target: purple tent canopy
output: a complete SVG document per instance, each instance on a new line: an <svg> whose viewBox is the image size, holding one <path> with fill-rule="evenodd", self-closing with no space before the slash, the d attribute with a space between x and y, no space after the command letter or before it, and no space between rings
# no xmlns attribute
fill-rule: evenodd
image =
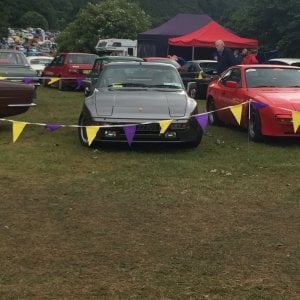
<svg viewBox="0 0 300 300"><path fill-rule="evenodd" d="M155 28L149 30L145 32L138 34L138 56L141 57L157 56L161 56L165 57L169 54L168 47L168 39L172 37L176 37L192 32L205 25L209 23L212 19L207 15L183 14L178 14L173 18L161 25Z"/></svg>

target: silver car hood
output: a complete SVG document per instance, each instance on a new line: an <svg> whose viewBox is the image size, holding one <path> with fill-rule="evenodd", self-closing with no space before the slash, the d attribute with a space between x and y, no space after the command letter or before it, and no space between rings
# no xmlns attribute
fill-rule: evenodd
<svg viewBox="0 0 300 300"><path fill-rule="evenodd" d="M124 119L128 118L141 119L168 119L171 117L184 117L187 109L187 97L185 92L181 90L173 91L167 91L148 89L150 90L127 90L121 89L123 90L101 91L95 91L94 98L97 117L102 117L111 116L109 117Z"/></svg>

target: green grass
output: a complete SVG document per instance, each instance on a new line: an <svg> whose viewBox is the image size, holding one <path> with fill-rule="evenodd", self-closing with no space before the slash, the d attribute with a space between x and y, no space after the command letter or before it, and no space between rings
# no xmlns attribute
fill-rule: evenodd
<svg viewBox="0 0 300 300"><path fill-rule="evenodd" d="M253 143L248 141L247 132L232 128L209 126L200 146L194 149L161 146L149 147L110 146L102 148L85 148L80 145L76 128L65 127L51 133L41 126L27 125L16 143L12 143L11 123L0 122L1 199L0 204L0 299L7 299L296 299L299 295L299 234L300 154L299 141L274 141L266 143ZM19 121L76 125L83 101L83 93L59 92L55 88L42 88L38 90L37 107L24 114L11 118ZM204 101L199 101L200 110L204 112Z"/></svg>

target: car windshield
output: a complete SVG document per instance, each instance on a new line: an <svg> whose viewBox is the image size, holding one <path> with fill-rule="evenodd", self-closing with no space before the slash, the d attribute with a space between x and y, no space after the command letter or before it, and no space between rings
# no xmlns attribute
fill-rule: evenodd
<svg viewBox="0 0 300 300"><path fill-rule="evenodd" d="M50 63L53 59L54 58L48 58L50 59L44 58L35 58L30 60L30 64L35 65L40 64L45 65Z"/></svg>
<svg viewBox="0 0 300 300"><path fill-rule="evenodd" d="M285 68L277 67L272 68L249 68L245 70L246 85L248 88L265 87L300 87L300 69Z"/></svg>
<svg viewBox="0 0 300 300"><path fill-rule="evenodd" d="M24 54L23 53L15 52L0 52L0 65L6 65L21 66L28 65L28 63Z"/></svg>
<svg viewBox="0 0 300 300"><path fill-rule="evenodd" d="M98 82L98 87L101 88L126 88L131 87L154 88L181 89L183 89L182 83L179 75L177 70L170 66L156 65L146 65L148 64L140 65L125 65L121 62L120 65L107 65L107 66L102 73L99 81Z"/></svg>
<svg viewBox="0 0 300 300"><path fill-rule="evenodd" d="M213 70L217 70L217 62L202 62L200 63L199 64L199 65L201 68L202 69L205 71Z"/></svg>
<svg viewBox="0 0 300 300"><path fill-rule="evenodd" d="M70 54L68 57L68 63L71 64L93 64L97 56L92 54L88 55L89 54Z"/></svg>

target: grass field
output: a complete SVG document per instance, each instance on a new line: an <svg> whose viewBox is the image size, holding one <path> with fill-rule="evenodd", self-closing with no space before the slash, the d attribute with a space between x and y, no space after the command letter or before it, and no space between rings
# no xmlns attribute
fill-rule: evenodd
<svg viewBox="0 0 300 300"><path fill-rule="evenodd" d="M0 299L299 299L299 255L300 141L273 141L266 143L253 143L248 141L247 132L233 128L209 127L199 147L195 149L168 147L147 147L110 146L102 148L85 148L80 145L76 128L65 127L50 133L43 126L27 125L16 143L12 143L11 123L0 122L0 168L1 187L0 218ZM11 119L29 122L76 124L84 100L81 92L60 92L53 88L38 89L37 107ZM204 110L204 101L199 101L200 111Z"/></svg>

